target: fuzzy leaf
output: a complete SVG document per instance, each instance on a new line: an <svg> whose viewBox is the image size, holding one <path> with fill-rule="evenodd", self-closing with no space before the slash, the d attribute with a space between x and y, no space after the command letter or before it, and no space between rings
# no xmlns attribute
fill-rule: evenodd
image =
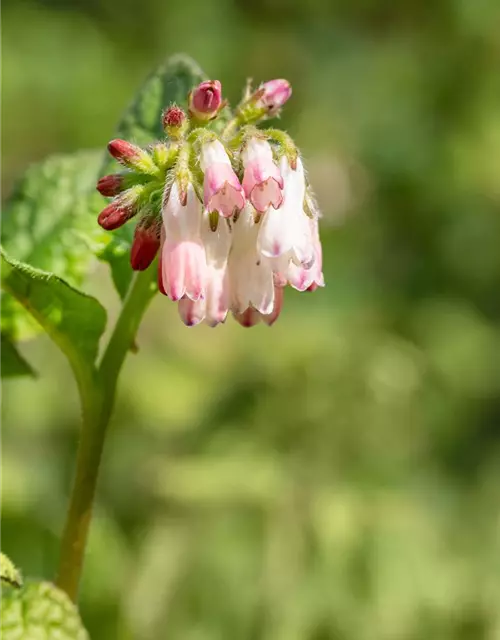
<svg viewBox="0 0 500 640"><path fill-rule="evenodd" d="M80 616L76 607L70 600L66 594L48 582L33 582L18 590L2 594L2 606L0 616L0 634L3 640L88 640L88 635L82 624Z"/></svg>
<svg viewBox="0 0 500 640"><path fill-rule="evenodd" d="M104 206L105 201L95 190L96 177L102 158L101 152L87 151L69 155L54 156L29 168L7 205L2 220L2 244L7 252L18 260L50 273L55 273L73 286L79 286L88 270L89 263L95 253L102 252L110 238L96 223L97 212ZM10 296L4 296L2 310L2 330L16 340L28 338L41 330Z"/></svg>
<svg viewBox="0 0 500 640"><path fill-rule="evenodd" d="M9 257L1 249L2 267L2 287L11 295L31 314L66 355L79 381L84 377L92 376L92 370L98 351L99 340L104 330L106 322L106 311L96 299L77 290L57 276L22 263Z"/></svg>
<svg viewBox="0 0 500 640"><path fill-rule="evenodd" d="M10 377L16 377L26 375L35 377L35 372L19 352L8 336L1 332L0 341L1 372L1 376L5 378Z"/></svg>
<svg viewBox="0 0 500 640"><path fill-rule="evenodd" d="M117 129L116 136L143 146L164 138L161 122L161 114L165 107L174 102L186 108L188 92L197 84L207 78L195 62L188 57L179 55L169 59L157 68L148 78L125 113ZM98 256L110 264L114 283L121 297L125 296L133 273L129 261L129 254L134 232L134 224L128 224L110 233L112 240ZM107 154L100 175L115 172L118 166Z"/></svg>
<svg viewBox="0 0 500 640"><path fill-rule="evenodd" d="M0 553L0 576L1 582L8 585L19 589L22 585L22 578L20 573L9 558L2 553Z"/></svg>

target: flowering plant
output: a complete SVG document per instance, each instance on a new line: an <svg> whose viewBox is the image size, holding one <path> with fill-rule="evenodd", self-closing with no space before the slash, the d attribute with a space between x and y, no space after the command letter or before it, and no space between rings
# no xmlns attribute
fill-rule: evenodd
<svg viewBox="0 0 500 640"><path fill-rule="evenodd" d="M277 79L264 83L253 92L249 84L233 116L218 134L213 126L221 115L227 117L220 81L203 81L188 94L188 113L174 103L165 110L161 121L168 140L153 143L146 150L119 138L108 144L108 151L126 170L100 178L96 187L102 195L114 198L99 215L98 222L105 230L115 230L133 217L138 217L130 258L132 268L140 271L150 267L159 249L158 289L178 304L180 316L187 326L203 321L213 327L225 320L229 310L242 325L251 326L262 320L271 325L281 313L284 286L288 284L300 291L313 290L323 285L317 206L305 176L304 167L296 146L288 134L278 129L257 129L257 124L277 115L292 93L287 80Z"/></svg>
<svg viewBox="0 0 500 640"><path fill-rule="evenodd" d="M229 310L243 326L251 326L262 320L270 326L280 314L286 284L304 292L323 285L317 209L297 147L286 132L270 128L258 129L258 125L277 115L292 93L286 80L272 80L246 92L233 114L222 95L219 81L209 81L191 60L177 56L155 71L138 94L118 126L118 137L107 145L112 160L98 152L80 152L67 156L56 156L30 168L8 204L2 229L2 377L35 375L18 346L41 330L46 332L67 357L77 385L82 407L82 424L75 474L62 540L56 586L43 582L22 587L20 579L8 560L0 574L6 586L20 591L3 596L1 628L18 639L27 628L29 637L87 637L73 603L77 597L103 445L114 404L118 377L128 351L135 348L135 335L148 304L158 290L177 303L182 320L189 326L203 321L212 326L224 322ZM106 312L101 302L81 289L93 255L109 265L122 306L107 343L100 350L100 342L106 327ZM159 252L157 280L150 268ZM135 217L138 221L134 231L127 222ZM115 159L124 167L117 173ZM103 197L111 198L106 207Z"/></svg>

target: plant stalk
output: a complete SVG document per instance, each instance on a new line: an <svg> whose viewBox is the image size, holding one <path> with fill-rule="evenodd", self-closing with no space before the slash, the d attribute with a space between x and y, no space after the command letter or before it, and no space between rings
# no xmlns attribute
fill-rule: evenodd
<svg viewBox="0 0 500 640"><path fill-rule="evenodd" d="M76 602L82 570L100 464L108 426L114 405L118 377L126 356L134 341L141 319L155 291L151 275L153 269L135 275L108 344L93 378L89 383L89 388L79 389L82 405L83 422L77 454L75 475L62 540L60 562L56 582L57 586L66 592L72 600Z"/></svg>

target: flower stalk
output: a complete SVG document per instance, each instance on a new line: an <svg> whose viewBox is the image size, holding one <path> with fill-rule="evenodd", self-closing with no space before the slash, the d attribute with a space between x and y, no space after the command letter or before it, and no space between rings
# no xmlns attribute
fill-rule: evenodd
<svg viewBox="0 0 500 640"><path fill-rule="evenodd" d="M132 348L140 322L147 307L155 292L151 272L145 271L136 275L132 283L99 366L95 370L93 379L89 380L85 389L80 389L83 422L78 446L75 475L62 540L60 560L56 583L72 600L76 602L82 570L100 464L108 427L114 404L118 377L128 351Z"/></svg>

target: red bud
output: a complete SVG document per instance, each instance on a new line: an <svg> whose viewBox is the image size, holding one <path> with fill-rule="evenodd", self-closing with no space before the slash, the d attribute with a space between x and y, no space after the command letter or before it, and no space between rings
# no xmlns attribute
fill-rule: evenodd
<svg viewBox="0 0 500 640"><path fill-rule="evenodd" d="M109 142L108 147L109 153L118 161L123 164L127 165L140 157L143 153L142 149L124 140L116 139Z"/></svg>
<svg viewBox="0 0 500 640"><path fill-rule="evenodd" d="M142 271L148 268L154 259L158 251L160 244L159 230L157 225L153 223L150 227L146 228L144 226L138 225L136 229L133 244L131 250L130 261L133 270Z"/></svg>
<svg viewBox="0 0 500 640"><path fill-rule="evenodd" d="M97 185L97 189L103 196L112 197L117 195L125 189L124 183L123 176L116 174L111 174L103 177L99 179Z"/></svg>
<svg viewBox="0 0 500 640"><path fill-rule="evenodd" d="M120 227L132 217L134 216L137 211L133 205L115 200L108 205L100 214L98 217L98 222L100 226L106 230L113 230Z"/></svg>
<svg viewBox="0 0 500 640"><path fill-rule="evenodd" d="M185 113L179 106L173 105L167 109L163 113L162 118L162 122L164 129L172 127L177 128L181 127L187 117Z"/></svg>

